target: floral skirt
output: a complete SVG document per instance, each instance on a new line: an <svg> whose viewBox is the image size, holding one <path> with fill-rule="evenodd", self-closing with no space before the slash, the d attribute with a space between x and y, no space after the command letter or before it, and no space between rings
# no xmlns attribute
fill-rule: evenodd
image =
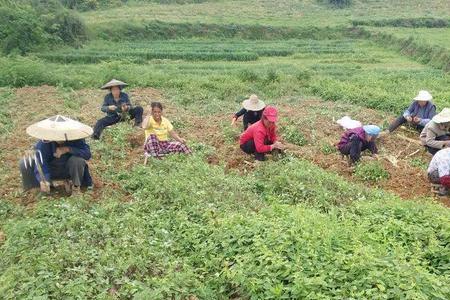
<svg viewBox="0 0 450 300"><path fill-rule="evenodd" d="M162 157L168 154L173 153L184 153L188 154L192 152L186 145L180 142L176 141L159 141L156 135L150 135L147 139L144 145L145 156L158 157Z"/></svg>

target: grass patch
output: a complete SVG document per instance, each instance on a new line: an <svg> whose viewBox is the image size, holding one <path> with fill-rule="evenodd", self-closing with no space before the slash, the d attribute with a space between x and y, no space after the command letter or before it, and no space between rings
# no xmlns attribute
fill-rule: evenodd
<svg viewBox="0 0 450 300"><path fill-rule="evenodd" d="M354 171L354 175L361 180L367 182L376 183L388 179L390 175L389 174L384 168L381 164L380 162L374 161L372 162L365 162L357 164Z"/></svg>

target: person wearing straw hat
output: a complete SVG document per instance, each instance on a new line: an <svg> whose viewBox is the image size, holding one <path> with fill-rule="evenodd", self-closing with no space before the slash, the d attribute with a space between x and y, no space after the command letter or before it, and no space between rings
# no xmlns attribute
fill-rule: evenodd
<svg viewBox="0 0 450 300"><path fill-rule="evenodd" d="M441 149L446 148L450 146L450 108L444 108L439 114L435 115L429 123L425 126L420 135L420 139L423 146L425 146L429 153L433 155Z"/></svg>
<svg viewBox="0 0 450 300"><path fill-rule="evenodd" d="M428 175L428 178L432 185L432 191L436 193L440 196L444 196L448 195L448 190L450 187L450 148L446 148L437 152L433 157L430 163L427 171Z"/></svg>
<svg viewBox="0 0 450 300"><path fill-rule="evenodd" d="M102 89L111 91L105 96L101 111L107 114L104 118L98 120L94 128L93 139L99 139L104 128L115 124L126 119L127 116L135 120L135 127L140 127L142 122L143 110L142 106L132 106L128 96L126 93L122 92L122 89L128 85L124 82L114 79L113 79L101 87Z"/></svg>
<svg viewBox="0 0 450 300"><path fill-rule="evenodd" d="M249 99L244 100L242 104L243 108L234 115L232 120L231 125L235 125L237 119L241 116L243 116L243 122L244 130L248 129L248 126L257 122L261 119L262 113L265 107L265 103L258 98L256 94L252 94Z"/></svg>
<svg viewBox="0 0 450 300"><path fill-rule="evenodd" d="M349 157L349 161L350 165L357 163L360 159L362 151L369 150L372 154L373 157L376 157L378 152L377 147L375 141L379 134L380 134L381 128L375 125L365 125L365 126L352 129L348 129L341 137L340 141L337 145L337 149L339 150L342 155Z"/></svg>
<svg viewBox="0 0 450 300"><path fill-rule="evenodd" d="M20 170L22 175L23 187L25 191L35 187L40 187L41 191L48 193L52 185L52 181L59 180L64 180L66 191L69 192L79 193L81 186L92 188L92 181L86 161L91 158L90 148L86 143L84 139L90 136L93 132L92 128L79 122L63 116L57 115L36 123L30 126L26 130L27 134L39 140L35 146L34 154L28 158L24 158L20 163Z"/></svg>
<svg viewBox="0 0 450 300"><path fill-rule="evenodd" d="M399 117L394 121L390 125L388 129L388 133L390 133L397 129L400 125L407 123L411 125L415 129L420 132L436 114L436 106L432 102L433 96L427 91L421 90L418 94L413 100L410 106L404 111L403 115Z"/></svg>
<svg viewBox="0 0 450 300"><path fill-rule="evenodd" d="M281 142L277 141L276 127L276 123L278 119L278 112L276 108L272 106L267 106L264 110L260 121L258 121L247 128L240 137L240 147L242 151L248 154L254 154L255 160L258 161L265 161L265 154L277 150L283 150L284 146Z"/></svg>

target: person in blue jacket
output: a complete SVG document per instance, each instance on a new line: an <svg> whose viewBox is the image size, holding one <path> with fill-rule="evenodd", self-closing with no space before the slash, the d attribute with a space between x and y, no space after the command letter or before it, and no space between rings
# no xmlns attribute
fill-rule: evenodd
<svg viewBox="0 0 450 300"><path fill-rule="evenodd" d="M91 159L90 147L85 141L83 137L92 134L92 128L86 125L62 116L55 116L33 125L27 128L27 133L39 139L34 148L32 159L25 159L20 162L20 168L22 176L24 190L36 187L40 187L41 191L48 193L55 180L65 180L65 187L67 192L78 193L81 187L92 188L93 184L87 161Z"/></svg>
<svg viewBox="0 0 450 300"><path fill-rule="evenodd" d="M388 131L390 133L397 129L400 125L407 123L411 125L415 129L419 132L421 132L425 126L436 114L436 106L432 102L432 95L427 91L422 90L414 99L410 106L404 112L402 116L398 117L395 121L390 124Z"/></svg>
<svg viewBox="0 0 450 300"><path fill-rule="evenodd" d="M258 98L257 95L252 94L248 100L244 100L242 104L243 108L236 113L234 115L232 119L231 125L234 126L236 122L239 117L243 116L243 123L244 131L251 125L261 120L262 115L265 107L265 103Z"/></svg>
<svg viewBox="0 0 450 300"><path fill-rule="evenodd" d="M93 139L100 139L100 137L104 128L125 120L127 114L130 118L135 120L134 126L141 128L143 113L143 108L140 106L132 106L128 96L126 93L122 92L122 90L127 84L118 80L114 79L102 86L102 89L109 89L110 93L105 96L101 111L107 114L106 116L98 120L94 128Z"/></svg>

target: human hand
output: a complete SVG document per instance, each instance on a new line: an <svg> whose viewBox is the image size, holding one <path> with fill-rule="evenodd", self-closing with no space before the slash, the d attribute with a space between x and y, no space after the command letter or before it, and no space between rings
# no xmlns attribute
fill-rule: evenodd
<svg viewBox="0 0 450 300"><path fill-rule="evenodd" d="M109 111L114 111L118 108L114 105L109 105L108 108Z"/></svg>
<svg viewBox="0 0 450 300"><path fill-rule="evenodd" d="M278 141L276 142L272 145L273 150L274 149L276 149L283 150L285 146L280 142Z"/></svg>
<svg viewBox="0 0 450 300"><path fill-rule="evenodd" d="M421 119L420 117L414 117L413 122L417 124L420 123Z"/></svg>
<svg viewBox="0 0 450 300"><path fill-rule="evenodd" d="M44 181L40 181L40 188L41 192L45 193L49 193L50 191L50 183L46 181L42 180Z"/></svg>
<svg viewBox="0 0 450 300"><path fill-rule="evenodd" d="M235 126L236 124L236 119L234 116L232 119L231 126Z"/></svg>
<svg viewBox="0 0 450 300"><path fill-rule="evenodd" d="M411 116L408 116L404 118L408 121L406 122L412 122L413 120Z"/></svg>
<svg viewBox="0 0 450 300"><path fill-rule="evenodd" d="M69 152L71 150L67 147L57 147L55 152L54 155L56 158L60 158L63 155Z"/></svg>
<svg viewBox="0 0 450 300"><path fill-rule="evenodd" d="M127 112L129 110L130 106L127 104L122 104L121 109L123 112Z"/></svg>
<svg viewBox="0 0 450 300"><path fill-rule="evenodd" d="M186 140L183 138L179 138L179 142L183 144L186 144Z"/></svg>

